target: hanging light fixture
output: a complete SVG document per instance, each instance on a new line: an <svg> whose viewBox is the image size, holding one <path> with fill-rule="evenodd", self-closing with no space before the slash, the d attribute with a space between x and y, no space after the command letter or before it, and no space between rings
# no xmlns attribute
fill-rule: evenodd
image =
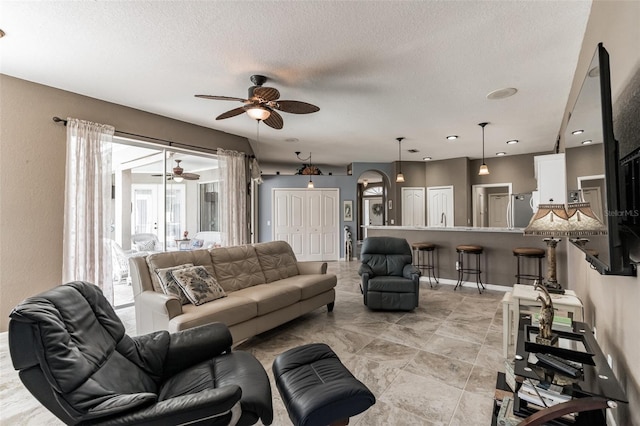
<svg viewBox="0 0 640 426"><path fill-rule="evenodd" d="M402 174L401 167L401 143L404 138L405 137L399 137L395 139L398 141L399 151L399 156L398 173L396 177L396 182L399 183L405 182L404 175Z"/></svg>
<svg viewBox="0 0 640 426"><path fill-rule="evenodd" d="M311 173L309 175L309 181L307 187L308 188L312 189L314 188L314 184L312 180ZM311 165L312 167L311 158L311 153L310 151L309 160L309 168L310 172L312 170Z"/></svg>
<svg viewBox="0 0 640 426"><path fill-rule="evenodd" d="M485 163L484 152L485 139L484 134L484 129L487 124L490 124L488 122L484 122L479 124L482 128L482 163L480 167L478 175L489 175L490 173L488 167Z"/></svg>

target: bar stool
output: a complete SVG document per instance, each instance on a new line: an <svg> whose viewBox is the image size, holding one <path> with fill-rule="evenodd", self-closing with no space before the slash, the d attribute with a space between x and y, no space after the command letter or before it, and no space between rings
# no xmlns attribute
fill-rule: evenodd
<svg viewBox="0 0 640 426"><path fill-rule="evenodd" d="M426 271L426 275L429 280L430 287L433 287L431 280L432 276L436 283L440 283L435 275L435 262L434 254L437 247L434 243L422 242L420 243L413 243L412 248L414 260L414 264L421 272Z"/></svg>
<svg viewBox="0 0 640 426"><path fill-rule="evenodd" d="M476 283L480 294L485 287L482 282L481 277L480 261L483 250L483 246L475 245L459 245L455 247L458 254L458 260L456 266L458 273L458 280L454 288L454 292L459 286L462 287L463 283L464 274L476 274ZM475 268L464 268L464 254L476 256L476 264Z"/></svg>
<svg viewBox="0 0 640 426"><path fill-rule="evenodd" d="M536 281L536 280L541 284L543 279L542 270L542 260L545 256L545 250L540 248L521 247L513 248L513 255L517 257L517 273L515 276L517 279L517 284L521 284L521 279ZM525 274L521 273L521 266L520 261L522 258L527 259L538 259L538 271L537 275L531 274Z"/></svg>

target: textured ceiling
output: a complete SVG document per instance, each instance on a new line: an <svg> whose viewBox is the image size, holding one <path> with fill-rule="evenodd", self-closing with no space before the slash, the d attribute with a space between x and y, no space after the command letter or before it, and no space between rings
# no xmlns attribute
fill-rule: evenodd
<svg viewBox="0 0 640 426"><path fill-rule="evenodd" d="M8 34L0 41L1 73L250 138L262 163L289 164L292 172L300 164L293 151L312 152L315 164L342 167L352 162L389 162L398 159L397 136L404 136L402 160L417 161L428 155L435 160L465 156L476 159L482 156L480 122L486 121L486 157L505 150L509 155L552 150L559 130L591 6L591 1L345 1L242 1L20 2L0 1L0 27ZM308 115L284 114L284 129L276 130L260 125L260 147L256 147L256 122L244 115L220 121L213 119L222 112L237 107L239 103L198 99L193 94L206 94L245 97L252 73L270 77L266 85L278 88L283 98L304 101L320 106L320 112ZM518 88L516 96L500 100L487 100L488 92L507 87ZM444 138L452 133L461 137L454 142ZM520 139L519 145L505 145L509 139Z"/></svg>

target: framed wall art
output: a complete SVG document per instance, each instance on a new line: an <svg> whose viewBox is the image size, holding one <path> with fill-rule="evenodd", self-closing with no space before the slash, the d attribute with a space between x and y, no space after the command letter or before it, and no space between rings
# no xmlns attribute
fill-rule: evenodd
<svg viewBox="0 0 640 426"><path fill-rule="evenodd" d="M351 200L347 200L343 201L343 218L344 222L353 221L353 201Z"/></svg>

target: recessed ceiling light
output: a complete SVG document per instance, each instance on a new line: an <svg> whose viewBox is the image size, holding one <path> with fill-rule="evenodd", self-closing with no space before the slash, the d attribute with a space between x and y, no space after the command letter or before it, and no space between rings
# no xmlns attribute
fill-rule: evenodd
<svg viewBox="0 0 640 426"><path fill-rule="evenodd" d="M520 141L518 140L510 140L505 143L509 144L516 144Z"/></svg>
<svg viewBox="0 0 640 426"><path fill-rule="evenodd" d="M450 135L445 138L448 140L454 140L458 138L458 136L456 135Z"/></svg>
<svg viewBox="0 0 640 426"><path fill-rule="evenodd" d="M498 152L497 151L496 156L502 156L506 155L506 152Z"/></svg>
<svg viewBox="0 0 640 426"><path fill-rule="evenodd" d="M430 157L426 156L428 157L423 157L423 161L428 161L432 160L432 157Z"/></svg>
<svg viewBox="0 0 640 426"><path fill-rule="evenodd" d="M584 130L580 129L576 130L575 129L572 133L572 135L576 135L584 133Z"/></svg>
<svg viewBox="0 0 640 426"><path fill-rule="evenodd" d="M583 145L591 144L592 142L592 140L585 140L580 143Z"/></svg>
<svg viewBox="0 0 640 426"><path fill-rule="evenodd" d="M486 97L491 100L497 100L507 98L516 94L518 90L515 88L502 88L504 89L500 89L490 92Z"/></svg>

